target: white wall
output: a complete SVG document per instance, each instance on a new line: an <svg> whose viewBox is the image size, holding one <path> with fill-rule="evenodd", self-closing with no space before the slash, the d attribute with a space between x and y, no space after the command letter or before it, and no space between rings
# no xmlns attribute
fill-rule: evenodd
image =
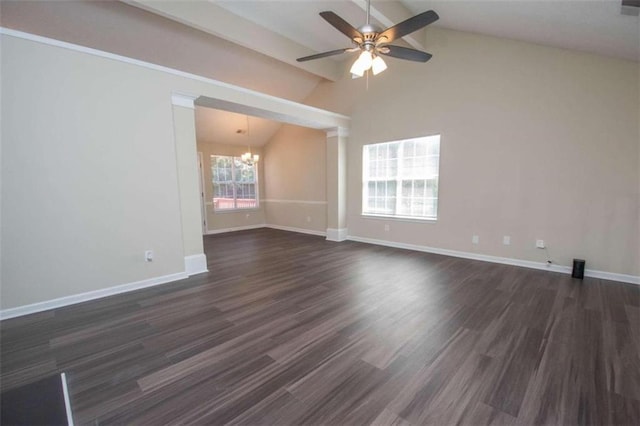
<svg viewBox="0 0 640 426"><path fill-rule="evenodd" d="M266 218L267 224L322 233L326 232L327 224L326 157L326 132L290 125L283 125L265 147L264 151L265 183L266 188L265 195Z"/></svg>
<svg viewBox="0 0 640 426"><path fill-rule="evenodd" d="M365 238L541 262L546 261L544 251L534 249L535 239L544 239L555 264L570 265L572 258L585 258L589 269L640 276L639 157L639 63L518 42L433 28L428 30L428 50L435 55L426 65L388 59L389 70L370 79L367 92L364 79L322 83L306 103L353 115L348 151L348 234ZM442 134L441 147L439 217L436 223L414 223L361 217L362 145L431 134ZM511 235L511 246L502 245L502 235ZM471 236L480 236L480 245L471 245ZM385 233L384 224L389 224L391 230Z"/></svg>

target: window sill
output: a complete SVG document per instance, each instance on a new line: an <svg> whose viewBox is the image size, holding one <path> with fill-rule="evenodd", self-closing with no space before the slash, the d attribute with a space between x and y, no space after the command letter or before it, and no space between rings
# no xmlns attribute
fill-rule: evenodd
<svg viewBox="0 0 640 426"><path fill-rule="evenodd" d="M361 213L361 218L365 219L384 220L389 220L401 222L418 223L436 223L438 218L420 218L403 216L389 215L362 214Z"/></svg>

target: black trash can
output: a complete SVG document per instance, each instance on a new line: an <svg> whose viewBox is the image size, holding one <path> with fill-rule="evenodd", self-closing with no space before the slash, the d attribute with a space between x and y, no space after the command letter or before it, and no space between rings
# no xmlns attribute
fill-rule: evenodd
<svg viewBox="0 0 640 426"><path fill-rule="evenodd" d="M584 277L585 265L585 260L579 259L573 259L573 263L572 276L574 278L583 279Z"/></svg>

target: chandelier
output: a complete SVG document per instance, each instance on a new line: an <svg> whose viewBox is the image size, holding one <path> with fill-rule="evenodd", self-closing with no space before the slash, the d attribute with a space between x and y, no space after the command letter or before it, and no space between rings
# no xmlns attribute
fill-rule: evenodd
<svg viewBox="0 0 640 426"><path fill-rule="evenodd" d="M252 154L249 142L250 131L249 120L248 114L246 117L246 130L244 131L240 129L235 133L242 133L246 135L248 140L248 151L241 155L241 161L248 166L252 166L259 161L259 154Z"/></svg>
<svg viewBox="0 0 640 426"><path fill-rule="evenodd" d="M241 155L241 161L250 167L259 161L259 155L257 154L252 154L249 146L249 151Z"/></svg>

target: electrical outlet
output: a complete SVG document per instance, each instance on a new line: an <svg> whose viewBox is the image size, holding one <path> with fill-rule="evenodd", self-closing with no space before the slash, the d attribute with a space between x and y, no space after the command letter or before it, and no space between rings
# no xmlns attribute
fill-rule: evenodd
<svg viewBox="0 0 640 426"><path fill-rule="evenodd" d="M152 262L154 254L152 250L146 250L144 254L145 256L145 261L148 262Z"/></svg>
<svg viewBox="0 0 640 426"><path fill-rule="evenodd" d="M384 226L384 230L387 232L390 231L390 226L389 224L385 224Z"/></svg>
<svg viewBox="0 0 640 426"><path fill-rule="evenodd" d="M311 222L311 216L307 216L306 219L307 222Z"/></svg>
<svg viewBox="0 0 640 426"><path fill-rule="evenodd" d="M479 236L477 235L473 235L472 238L472 243L475 244L479 244Z"/></svg>
<svg viewBox="0 0 640 426"><path fill-rule="evenodd" d="M536 240L536 248L543 249L546 247L544 241L545 240Z"/></svg>
<svg viewBox="0 0 640 426"><path fill-rule="evenodd" d="M510 236L505 236L507 235L503 236L503 245L510 245Z"/></svg>

